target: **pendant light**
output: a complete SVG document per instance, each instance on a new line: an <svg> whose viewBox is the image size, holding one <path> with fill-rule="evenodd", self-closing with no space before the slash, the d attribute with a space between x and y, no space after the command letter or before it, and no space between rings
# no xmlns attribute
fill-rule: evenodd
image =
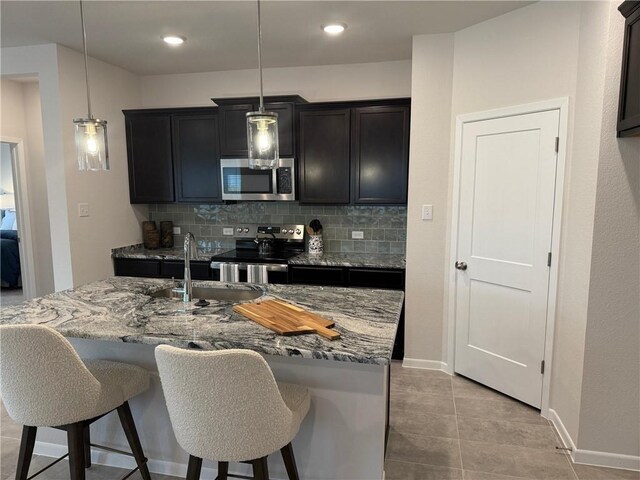
<svg viewBox="0 0 640 480"><path fill-rule="evenodd" d="M79 170L84 171L88 170L92 171L109 170L108 148L107 135L107 121L94 118L92 112L90 94L87 47L86 40L86 34L83 7L83 0L80 0L80 12L82 27L84 58L88 113L87 118L79 118L73 120L75 131L75 138L78 166Z"/></svg>
<svg viewBox="0 0 640 480"><path fill-rule="evenodd" d="M261 55L261 31L260 0L257 0L257 22L258 44L258 65L260 84L260 102L258 112L250 112L246 114L247 122L247 134L249 167L253 169L273 169L277 167L279 156L278 131L278 114L274 112L265 112L263 97L263 81Z"/></svg>

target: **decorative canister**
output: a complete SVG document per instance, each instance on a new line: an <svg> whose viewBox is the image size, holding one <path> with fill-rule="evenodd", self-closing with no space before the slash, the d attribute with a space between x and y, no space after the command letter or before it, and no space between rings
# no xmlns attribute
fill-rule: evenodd
<svg viewBox="0 0 640 480"><path fill-rule="evenodd" d="M311 254L318 255L323 253L323 236L320 234L309 235L308 253Z"/></svg>
<svg viewBox="0 0 640 480"><path fill-rule="evenodd" d="M164 248L171 248L174 246L173 225L173 221L161 221L160 226L161 246Z"/></svg>
<svg viewBox="0 0 640 480"><path fill-rule="evenodd" d="M160 244L160 233L157 229L155 221L143 221L143 244L146 249L155 249L159 248Z"/></svg>

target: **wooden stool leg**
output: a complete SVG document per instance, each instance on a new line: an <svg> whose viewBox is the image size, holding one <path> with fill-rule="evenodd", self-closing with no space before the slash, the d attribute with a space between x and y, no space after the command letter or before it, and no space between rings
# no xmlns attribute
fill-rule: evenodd
<svg viewBox="0 0 640 480"><path fill-rule="evenodd" d="M90 434L90 426L88 423L84 428L83 436L84 450L84 464L85 468L91 468L91 457Z"/></svg>
<svg viewBox="0 0 640 480"><path fill-rule="evenodd" d="M251 461L253 468L253 472L254 480L269 480L267 458L266 456L259 459L256 459Z"/></svg>
<svg viewBox="0 0 640 480"><path fill-rule="evenodd" d="M67 433L69 457L69 462L70 476L71 480L85 480L85 470L84 465L85 461L84 454L84 427L82 423L74 423L66 426Z"/></svg>
<svg viewBox="0 0 640 480"><path fill-rule="evenodd" d="M228 476L228 462L218 462L218 475L217 480L226 480L228 479L227 474Z"/></svg>
<svg viewBox="0 0 640 480"><path fill-rule="evenodd" d="M31 461L36 438L37 427L23 426L17 468L15 478L17 480L26 480L28 477L28 473Z"/></svg>
<svg viewBox="0 0 640 480"><path fill-rule="evenodd" d="M188 465L186 480L199 480L201 471L202 464L202 460L201 458L190 455Z"/></svg>
<svg viewBox="0 0 640 480"><path fill-rule="evenodd" d="M281 449L282 457L285 465L289 480L299 480L299 477L295 460L294 454L291 442Z"/></svg>
<svg viewBox="0 0 640 480"><path fill-rule="evenodd" d="M117 410L120 420L122 426L133 454L143 480L152 480L147 465L147 461L142 448L128 402L124 402Z"/></svg>

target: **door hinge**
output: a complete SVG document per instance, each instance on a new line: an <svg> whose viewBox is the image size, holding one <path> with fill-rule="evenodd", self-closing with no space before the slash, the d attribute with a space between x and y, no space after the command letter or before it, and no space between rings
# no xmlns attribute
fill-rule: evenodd
<svg viewBox="0 0 640 480"><path fill-rule="evenodd" d="M543 360L541 361L540 372L542 374L544 374L545 370L545 360Z"/></svg>
<svg viewBox="0 0 640 480"><path fill-rule="evenodd" d="M551 266L552 258L552 252L548 252L547 265L549 267Z"/></svg>
<svg viewBox="0 0 640 480"><path fill-rule="evenodd" d="M555 151L556 153L559 152L559 139L560 141L559 137L556 137L555 140Z"/></svg>

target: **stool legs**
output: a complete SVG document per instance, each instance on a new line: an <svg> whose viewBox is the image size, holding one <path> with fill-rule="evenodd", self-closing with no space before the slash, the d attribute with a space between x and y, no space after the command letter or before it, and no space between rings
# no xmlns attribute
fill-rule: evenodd
<svg viewBox="0 0 640 480"><path fill-rule="evenodd" d="M291 442L281 449L282 457L285 465L289 480L299 480L299 477L295 460L294 454Z"/></svg>
<svg viewBox="0 0 640 480"><path fill-rule="evenodd" d="M69 455L70 480L85 480L85 461L84 438L84 424L79 422L67 425L67 435Z"/></svg>
<svg viewBox="0 0 640 480"><path fill-rule="evenodd" d="M128 402L124 402L121 406L117 408L118 415L129 444L143 480L152 480L147 465L147 460L143 452Z"/></svg>
<svg viewBox="0 0 640 480"><path fill-rule="evenodd" d="M26 480L28 477L28 473L31 461L36 438L37 427L23 426L17 468L15 478L17 480Z"/></svg>
<svg viewBox="0 0 640 480"><path fill-rule="evenodd" d="M83 436L84 454L84 464L85 468L91 468L91 457L90 434L90 425L87 424L84 428Z"/></svg>
<svg viewBox="0 0 640 480"><path fill-rule="evenodd" d="M253 466L253 472L254 480L269 480L267 458L266 456L261 458L253 460L251 462Z"/></svg>
<svg viewBox="0 0 640 480"><path fill-rule="evenodd" d="M218 475L217 480L226 480L228 479L227 474L228 476L228 462L218 462Z"/></svg>
<svg viewBox="0 0 640 480"><path fill-rule="evenodd" d="M201 471L202 463L202 458L197 457L190 455L188 464L186 480L199 480Z"/></svg>

